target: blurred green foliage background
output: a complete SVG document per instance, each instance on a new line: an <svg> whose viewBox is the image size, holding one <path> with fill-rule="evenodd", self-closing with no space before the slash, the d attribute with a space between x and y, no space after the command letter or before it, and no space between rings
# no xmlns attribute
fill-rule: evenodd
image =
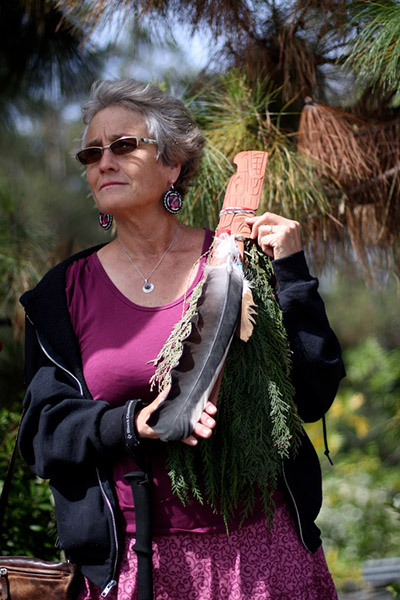
<svg viewBox="0 0 400 600"><path fill-rule="evenodd" d="M23 390L23 315L17 301L21 293L33 286L52 264L79 249L111 238L97 226L97 215L83 174L72 156L81 130L79 107L94 78L130 76L154 81L183 98L194 112L207 137L206 155L197 181L186 200L185 222L214 227L235 153L246 148L262 148L270 152L263 207L301 221L307 253L313 272L319 275L330 322L342 343L347 373L327 420L333 467L325 459L321 422L305 426L322 460L325 502L319 519L329 566L340 589L362 582L362 564L366 559L400 556L400 386L399 227L385 228L400 205L398 185L399 164L356 185L374 185L386 212L378 218L371 197L353 195L338 174L314 156L305 158L298 148L300 115L307 94L355 118L353 129L398 123L400 49L385 32L397 32L400 22L400 3L394 0L349 3L342 0L234 3L237 11L223 11L219 2L125 2L124 14L113 0L98 2L4 0L0 8L0 108L0 343L0 487L4 477L20 417ZM59 557L52 499L47 483L34 476L18 457L9 508L0 541L2 554L32 554L48 560ZM196 67L193 48L200 38L207 47L207 61ZM376 220L360 225L355 240L354 219L367 208ZM398 138L393 140L389 153L398 160ZM180 8L178 24L168 12L175 5ZM366 235L369 226L382 232L379 236ZM20 59L15 56L15 39L19 42Z"/></svg>

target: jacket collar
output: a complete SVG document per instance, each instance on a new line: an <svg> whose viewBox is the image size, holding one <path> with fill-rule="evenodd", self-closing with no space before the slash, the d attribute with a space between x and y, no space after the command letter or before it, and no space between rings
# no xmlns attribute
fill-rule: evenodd
<svg viewBox="0 0 400 600"><path fill-rule="evenodd" d="M74 372L81 374L81 356L78 341L72 327L65 290L66 284L66 274L69 266L75 261L89 256L105 245L101 244L82 251L75 254L53 267L33 289L26 292L21 296L20 301L24 307L27 316L42 339L44 338L56 356L62 357L65 365Z"/></svg>

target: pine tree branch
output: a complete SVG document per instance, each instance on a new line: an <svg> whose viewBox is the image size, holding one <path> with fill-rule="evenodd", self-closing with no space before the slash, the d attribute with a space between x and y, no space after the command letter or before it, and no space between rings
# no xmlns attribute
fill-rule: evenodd
<svg viewBox="0 0 400 600"><path fill-rule="evenodd" d="M395 175L400 171L400 163L390 169L370 179L355 187L354 187L347 191L347 195L354 195L358 193L362 192L378 183Z"/></svg>

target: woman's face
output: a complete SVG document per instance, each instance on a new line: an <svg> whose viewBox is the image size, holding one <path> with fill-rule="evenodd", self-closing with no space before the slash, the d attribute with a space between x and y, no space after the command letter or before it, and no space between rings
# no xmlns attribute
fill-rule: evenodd
<svg viewBox="0 0 400 600"><path fill-rule="evenodd" d="M134 214L141 215L161 207L160 199L170 186L179 177L180 165L172 166L167 166L156 160L157 152L157 145L141 142L136 150L131 153L120 156L115 155L107 148L98 162L87 166L87 178L98 209L102 212L112 214L119 219L128 218ZM150 137L141 113L121 106L111 106L98 112L93 118L89 126L86 139L86 146L104 146L124 136Z"/></svg>

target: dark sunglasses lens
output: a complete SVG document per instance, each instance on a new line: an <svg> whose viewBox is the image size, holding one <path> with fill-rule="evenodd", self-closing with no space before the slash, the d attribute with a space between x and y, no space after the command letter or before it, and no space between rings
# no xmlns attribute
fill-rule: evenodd
<svg viewBox="0 0 400 600"><path fill-rule="evenodd" d="M80 162L84 165L88 165L96 162L100 160L102 155L102 148L87 148L77 153L77 157Z"/></svg>
<svg viewBox="0 0 400 600"><path fill-rule="evenodd" d="M135 138L125 139L117 140L110 145L111 150L116 156L127 154L134 151L137 147L137 142Z"/></svg>

